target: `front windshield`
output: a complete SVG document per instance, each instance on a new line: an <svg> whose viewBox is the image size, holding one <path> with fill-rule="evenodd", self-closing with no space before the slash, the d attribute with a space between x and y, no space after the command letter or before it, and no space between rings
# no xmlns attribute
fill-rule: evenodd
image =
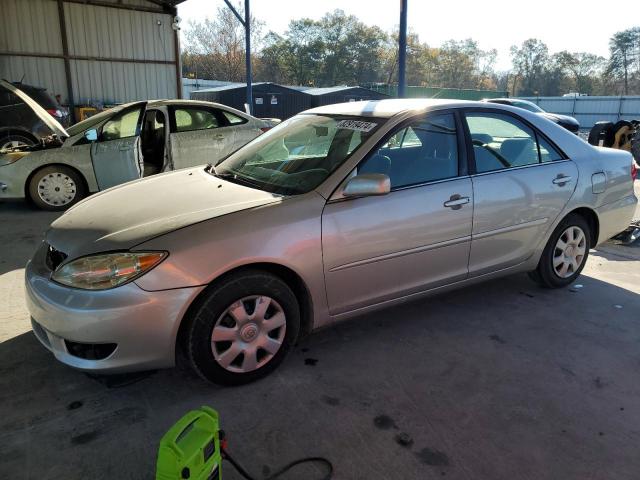
<svg viewBox="0 0 640 480"><path fill-rule="evenodd" d="M214 173L219 176L260 189L284 195L292 195L305 193L317 187L358 148L370 137L381 124L383 120L357 117L301 114L286 121L256 139L217 165Z"/></svg>
<svg viewBox="0 0 640 480"><path fill-rule="evenodd" d="M110 117L116 113L133 104L129 103L108 109L90 117L67 128L66 130L70 137L74 136L100 124L104 120Z"/></svg>
<svg viewBox="0 0 640 480"><path fill-rule="evenodd" d="M537 105L531 102L525 101L513 101L512 105L519 108L523 108L524 109L535 113L544 112L544 110L542 109Z"/></svg>

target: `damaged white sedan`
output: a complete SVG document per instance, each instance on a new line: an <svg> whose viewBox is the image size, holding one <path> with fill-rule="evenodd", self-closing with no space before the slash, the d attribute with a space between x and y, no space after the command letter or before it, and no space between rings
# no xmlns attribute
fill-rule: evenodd
<svg viewBox="0 0 640 480"><path fill-rule="evenodd" d="M219 161L273 126L273 120L261 120L229 107L209 102L180 100L166 100L144 101L122 105L105 111L74 125L66 130L33 100L13 85L0 80L3 87L9 89L34 110L50 129L51 134L33 146L22 146L0 152L0 199L27 198L40 208L47 210L64 210L91 193L106 189L116 185L158 173Z"/></svg>

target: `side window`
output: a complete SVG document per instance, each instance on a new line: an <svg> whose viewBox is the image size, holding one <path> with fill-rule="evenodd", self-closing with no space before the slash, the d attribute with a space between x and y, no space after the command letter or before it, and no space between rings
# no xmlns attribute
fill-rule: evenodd
<svg viewBox="0 0 640 480"><path fill-rule="evenodd" d="M217 115L211 110L191 108L176 108L174 111L175 118L176 132L181 132L217 128L220 126Z"/></svg>
<svg viewBox="0 0 640 480"><path fill-rule="evenodd" d="M131 137L138 135L138 124L141 112L141 109L133 109L117 114L105 123L102 128L101 141L107 141Z"/></svg>
<svg viewBox="0 0 640 480"><path fill-rule="evenodd" d="M494 171L515 167L537 164L541 162L556 160L562 158L558 151L541 138L543 142L539 145L536 133L522 122L511 116L497 113L483 113L467 113L466 118L472 139L476 170L479 173Z"/></svg>
<svg viewBox="0 0 640 480"><path fill-rule="evenodd" d="M555 161L563 159L563 157L557 149L550 144L543 138L538 135L539 148L540 154L540 160L542 163Z"/></svg>
<svg viewBox="0 0 640 480"><path fill-rule="evenodd" d="M239 124L246 123L246 119L245 119L225 110L222 110L222 113L230 125L237 125Z"/></svg>
<svg viewBox="0 0 640 480"><path fill-rule="evenodd" d="M373 173L380 173L389 175L392 189L455 177L458 175L458 153L455 120L453 114L436 114L414 123L396 132L388 139L386 143L361 163L358 168L358 174Z"/></svg>

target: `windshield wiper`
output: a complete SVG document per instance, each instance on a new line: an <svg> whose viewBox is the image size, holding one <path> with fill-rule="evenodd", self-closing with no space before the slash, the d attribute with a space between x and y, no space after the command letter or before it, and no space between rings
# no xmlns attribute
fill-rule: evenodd
<svg viewBox="0 0 640 480"><path fill-rule="evenodd" d="M253 188L264 190L264 183L233 173L226 172L222 173L218 173L213 165L209 164L206 168L207 172L216 177L228 181Z"/></svg>

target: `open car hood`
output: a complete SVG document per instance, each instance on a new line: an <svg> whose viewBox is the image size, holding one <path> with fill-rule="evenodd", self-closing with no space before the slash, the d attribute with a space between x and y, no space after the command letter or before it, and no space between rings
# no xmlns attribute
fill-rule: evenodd
<svg viewBox="0 0 640 480"><path fill-rule="evenodd" d="M32 110L47 126L51 131L51 133L56 135L61 139L68 138L69 136L64 127L33 99L21 90L12 84L4 80L0 79L0 86L8 90L19 97L23 102L29 106Z"/></svg>

